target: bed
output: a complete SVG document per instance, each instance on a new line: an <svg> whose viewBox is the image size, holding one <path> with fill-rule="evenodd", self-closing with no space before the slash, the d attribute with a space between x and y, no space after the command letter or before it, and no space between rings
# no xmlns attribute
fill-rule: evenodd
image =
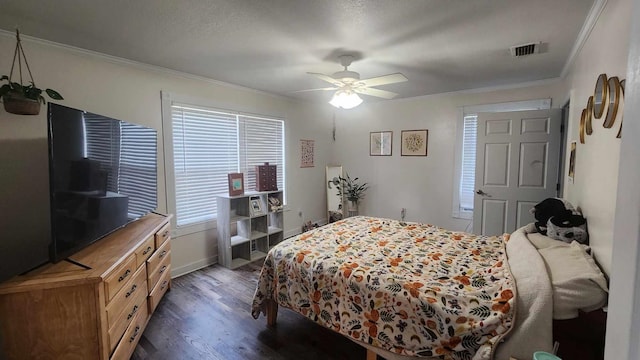
<svg viewBox="0 0 640 360"><path fill-rule="evenodd" d="M320 324L341 334L367 348L368 359L380 354L388 360L417 358L426 359L504 359L515 358L530 359L534 350L552 351L551 331L553 308L552 286L545 263L536 247L529 241L525 230L521 229L510 235L489 237L451 231L427 224L399 222L395 220L359 216L345 219L304 233L279 244L270 251L262 268L252 306L252 315L256 318L265 313L269 325L274 325L279 306L291 309Z"/></svg>

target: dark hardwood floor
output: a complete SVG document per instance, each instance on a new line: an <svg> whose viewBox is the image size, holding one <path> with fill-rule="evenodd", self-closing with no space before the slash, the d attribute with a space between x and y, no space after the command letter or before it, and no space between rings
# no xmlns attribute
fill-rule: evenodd
<svg viewBox="0 0 640 360"><path fill-rule="evenodd" d="M320 326L288 309L280 308L276 327L268 329L264 315L255 321L249 312L260 269L261 263L254 263L231 271L217 264L172 280L172 288L161 301L150 321L132 357L136 360L151 359L279 359L366 359L366 350L342 336Z"/></svg>

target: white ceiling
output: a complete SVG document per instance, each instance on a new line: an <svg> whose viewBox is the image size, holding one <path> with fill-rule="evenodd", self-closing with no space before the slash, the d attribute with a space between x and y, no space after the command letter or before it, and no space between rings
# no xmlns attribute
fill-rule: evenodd
<svg viewBox="0 0 640 360"><path fill-rule="evenodd" d="M17 25L23 34L97 52L282 95L306 99L327 101L332 94L325 92L294 93L294 91L328 86L324 82L305 73L312 72L331 74L342 69L336 57L346 52L355 53L358 59L349 69L360 73L363 79L400 71L409 78L408 82L383 86L379 88L399 93L399 98L470 89L508 85L559 77L593 4L593 0L475 0L471 1L433 0L218 0L61 0L53 1L31 0L3 0L0 9L0 29L13 31ZM510 57L509 46L542 41L542 53L520 58ZM375 98L362 96L368 102Z"/></svg>

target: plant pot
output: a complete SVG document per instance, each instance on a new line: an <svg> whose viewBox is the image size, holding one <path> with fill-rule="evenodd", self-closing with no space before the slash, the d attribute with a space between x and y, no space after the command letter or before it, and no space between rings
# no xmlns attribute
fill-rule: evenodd
<svg viewBox="0 0 640 360"><path fill-rule="evenodd" d="M348 200L347 203L348 216L357 216L358 214L358 201Z"/></svg>
<svg viewBox="0 0 640 360"><path fill-rule="evenodd" d="M6 112L14 114L23 115L38 115L40 110L40 101L26 98L18 94L7 93L2 97L4 106Z"/></svg>

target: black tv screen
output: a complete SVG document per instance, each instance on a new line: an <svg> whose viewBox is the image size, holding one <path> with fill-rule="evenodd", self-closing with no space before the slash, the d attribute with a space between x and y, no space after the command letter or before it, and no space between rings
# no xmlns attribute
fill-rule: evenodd
<svg viewBox="0 0 640 360"><path fill-rule="evenodd" d="M52 241L50 247L50 260L56 262L71 256L75 252L157 208L157 133L154 129L99 115L50 103L48 117L51 224Z"/></svg>

